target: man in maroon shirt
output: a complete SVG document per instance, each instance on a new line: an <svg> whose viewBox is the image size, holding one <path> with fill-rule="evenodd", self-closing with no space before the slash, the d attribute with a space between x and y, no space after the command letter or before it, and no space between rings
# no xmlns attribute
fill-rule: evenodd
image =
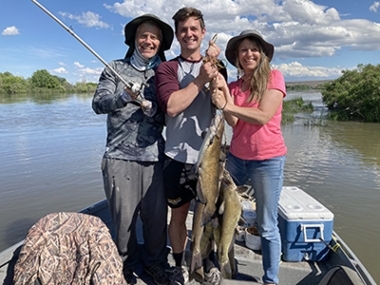
<svg viewBox="0 0 380 285"><path fill-rule="evenodd" d="M187 239L186 220L191 200L195 197L197 180L189 177L190 170L196 162L201 145L203 141L202 134L209 127L216 109L211 102L211 97L205 85L218 75L218 68L209 62L204 63L201 51L201 44L206 32L203 16L199 10L189 7L183 7L173 17L175 24L175 35L181 47L181 54L170 61L160 64L156 72L157 95L161 109L166 113L166 131L164 183L168 204L171 208L171 218L169 226L169 237L176 266L171 277L171 285L182 285L188 282L188 272L183 265ZM216 281L210 283L219 283L218 279L220 275L218 270L209 271L216 266L212 265L206 266L205 271L209 277L207 281ZM221 50L211 41L207 52L208 56L216 58Z"/></svg>

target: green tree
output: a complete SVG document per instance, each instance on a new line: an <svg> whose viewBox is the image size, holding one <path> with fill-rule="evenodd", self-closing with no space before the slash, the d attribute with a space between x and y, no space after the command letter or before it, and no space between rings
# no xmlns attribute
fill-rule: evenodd
<svg viewBox="0 0 380 285"><path fill-rule="evenodd" d="M47 70L43 69L44 70L38 70L33 73L31 77L31 83L33 88L37 88L56 89L63 89L63 87L58 77L56 76L51 75Z"/></svg>
<svg viewBox="0 0 380 285"><path fill-rule="evenodd" d="M325 84L322 91L322 98L324 103L331 112L330 116L335 119L340 120L358 120L368 122L380 122L380 65L375 66L370 64L366 65L359 64L355 70L346 70L342 71L342 76L335 80Z"/></svg>
<svg viewBox="0 0 380 285"><path fill-rule="evenodd" d="M0 92L3 93L9 94L22 93L26 93L27 87L27 82L23 77L17 76L12 75L9 71L4 73L0 73Z"/></svg>
<svg viewBox="0 0 380 285"><path fill-rule="evenodd" d="M314 110L314 108L311 102L307 103L306 104L302 98L303 97L298 97L290 100L286 100L283 102L282 117L282 122L283 124L290 123L294 121L294 115L298 113L306 113L311 114Z"/></svg>
<svg viewBox="0 0 380 285"><path fill-rule="evenodd" d="M77 82L74 87L75 88L75 92L80 93L92 93L96 90L97 84L98 83L84 82Z"/></svg>
<svg viewBox="0 0 380 285"><path fill-rule="evenodd" d="M67 82L67 80L65 78L54 75L53 74L53 78L56 78L63 87Z"/></svg>
<svg viewBox="0 0 380 285"><path fill-rule="evenodd" d="M288 91L292 90L293 91L306 91L312 89L314 89L310 86L305 84L297 84L295 85L286 85L286 90Z"/></svg>

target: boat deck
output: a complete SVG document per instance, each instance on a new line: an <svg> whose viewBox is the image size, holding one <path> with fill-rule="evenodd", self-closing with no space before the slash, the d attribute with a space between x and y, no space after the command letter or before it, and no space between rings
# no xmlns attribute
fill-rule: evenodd
<svg viewBox="0 0 380 285"><path fill-rule="evenodd" d="M376 284L368 273L355 256L338 236L336 235L337 240L333 242L339 245L336 252L330 251L326 260L321 262L287 262L283 261L280 265L279 278L281 285L317 285L328 270L337 265L344 265L351 268L355 268L358 273L365 279L365 283L360 284L376 285ZM238 272L234 280L222 280L223 285L239 285L249 282L250 285L257 284L262 284L261 276L263 275L262 266L262 259L260 251L254 251L246 247L243 242L235 242L235 258L237 262ZM0 285L13 285L13 268L17 260L18 254L22 246L22 242L20 242L0 253ZM113 233L113 228L111 219L106 201L104 200L81 211L82 213L91 214L100 217ZM151 285L155 284L150 276L143 271L142 264L135 269L138 276L137 283L139 285L146 284ZM188 236L191 236L193 213L190 209L187 221ZM138 229L138 237L139 243L143 243L141 224L139 220ZM185 261L190 262L190 243L189 241ZM168 254L168 258L169 264L174 265L174 261L171 254ZM196 285L199 283L193 280L190 285ZM168 253L170 253L170 246L168 243ZM170 218L170 211L169 209L168 222Z"/></svg>
<svg viewBox="0 0 380 285"><path fill-rule="evenodd" d="M307 285L318 284L323 276L332 266L329 262L281 262L280 267L279 278L281 282L280 285ZM244 242L235 241L235 257L238 267L238 273L234 280L224 280L223 284L231 284L246 283L248 280L250 284L262 284L261 278L263 274L262 265L262 257L260 251L254 251L246 247ZM149 275L144 272L141 264L136 270L138 277L138 284L155 284ZM101 218L109 227L112 232L112 222L106 206L105 204L103 209L95 211L95 214ZM191 237L191 233L193 217L193 212L191 206L186 223L188 231L188 236ZM138 224L138 239L141 244L143 243L141 224ZM188 243L188 249L186 253L185 260L188 264L190 261L190 240ZM170 253L168 257L169 264L174 265L174 261ZM191 285L199 284L194 280L191 283ZM170 218L170 208L168 214L168 222ZM170 249L170 244L168 244L168 248Z"/></svg>

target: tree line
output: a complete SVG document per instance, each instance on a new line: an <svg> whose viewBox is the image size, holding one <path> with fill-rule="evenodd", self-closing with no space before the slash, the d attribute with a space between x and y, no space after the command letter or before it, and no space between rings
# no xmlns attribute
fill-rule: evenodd
<svg viewBox="0 0 380 285"><path fill-rule="evenodd" d="M286 90L289 91L311 91L316 90L320 91L323 87L323 84L329 81L323 81L323 83L317 83L320 81L307 81L305 82L296 82L298 83L290 82L286 82Z"/></svg>
<svg viewBox="0 0 380 285"><path fill-rule="evenodd" d="M367 65L359 64L356 69L350 70L343 70L341 76L337 79L328 81L322 84L318 84L314 86L309 82L301 83L286 84L287 91L305 91L315 89L320 90L323 102L327 107L329 111L328 118L333 120L346 121L380 122L380 64L376 65L368 64ZM294 102L298 104L299 102Z"/></svg>
<svg viewBox="0 0 380 285"><path fill-rule="evenodd" d="M356 69L350 70L343 70L340 77L336 79L315 87L305 84L287 86L288 90L293 90L304 91L312 89L320 89L323 102L329 110L329 117L336 120L353 120L367 122L380 122L380 64L376 65L369 64L367 65L359 64ZM0 73L0 94L45 93L53 93L57 92L68 93L92 93L95 91L97 84L89 82L78 82L74 85L71 84L64 78L52 75L45 69L34 72L30 78L26 79L22 77L13 75L9 72Z"/></svg>
<svg viewBox="0 0 380 285"><path fill-rule="evenodd" d="M26 79L20 76L16 76L8 72L0 73L0 94L7 94L11 95L14 94L33 93L31 94L40 93L48 93L46 92L55 93L67 93L71 92L78 93L83 93L94 92L96 88L97 84L89 82L78 82L74 85L71 84L64 78L50 74L47 70L43 69L44 70L38 70L33 73L31 77Z"/></svg>

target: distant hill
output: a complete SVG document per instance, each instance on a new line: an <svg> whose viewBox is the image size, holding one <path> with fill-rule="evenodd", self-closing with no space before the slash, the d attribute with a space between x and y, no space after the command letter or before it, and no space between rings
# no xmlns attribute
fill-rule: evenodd
<svg viewBox="0 0 380 285"><path fill-rule="evenodd" d="M314 88L322 84L332 81L333 80L317 80L315 81L296 81L286 82L286 86L290 86L288 87L295 86L302 86L300 85L308 86L312 88Z"/></svg>

